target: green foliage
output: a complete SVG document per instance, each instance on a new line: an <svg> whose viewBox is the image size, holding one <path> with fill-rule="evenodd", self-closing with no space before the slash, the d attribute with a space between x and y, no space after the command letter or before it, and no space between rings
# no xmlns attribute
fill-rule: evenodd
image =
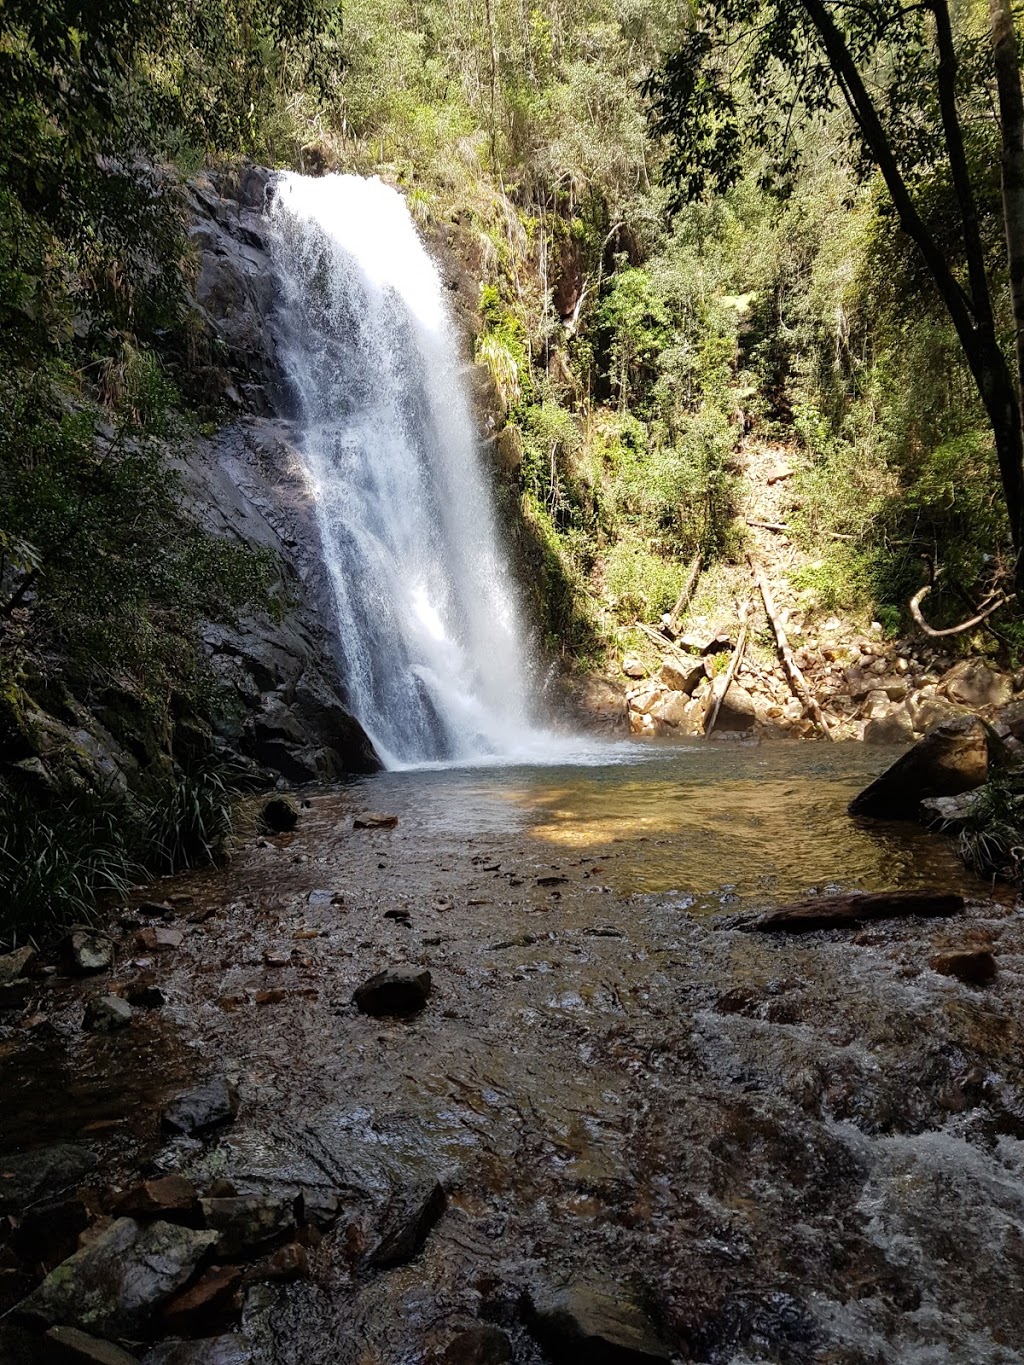
<svg viewBox="0 0 1024 1365"><path fill-rule="evenodd" d="M963 859L978 875L1003 879L1024 887L1024 771L1008 770L997 774L982 788L971 794L969 809L964 826L958 836L958 849Z"/></svg>

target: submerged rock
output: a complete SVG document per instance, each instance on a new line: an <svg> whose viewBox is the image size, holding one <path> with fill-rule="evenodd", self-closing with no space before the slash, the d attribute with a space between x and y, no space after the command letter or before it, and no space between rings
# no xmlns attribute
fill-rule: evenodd
<svg viewBox="0 0 1024 1365"><path fill-rule="evenodd" d="M854 799L848 807L850 814L880 818L912 820L917 818L919 803L925 798L960 794L982 785L987 780L989 765L989 734L983 722L973 715L944 722L922 738Z"/></svg>
<svg viewBox="0 0 1024 1365"><path fill-rule="evenodd" d="M513 1359L512 1347L508 1337L499 1328L489 1325L479 1325L458 1334L448 1346L440 1357L439 1365L508 1365Z"/></svg>
<svg viewBox="0 0 1024 1365"><path fill-rule="evenodd" d="M191 1134L232 1121L237 1114L240 1102L237 1088L223 1076L216 1076L206 1083L179 1095L164 1109L161 1118L163 1126L172 1131L184 1134Z"/></svg>
<svg viewBox="0 0 1024 1365"><path fill-rule="evenodd" d="M558 1365L631 1365L650 1365L671 1360L672 1353L645 1312L625 1295L611 1294L582 1285L573 1285L561 1290L536 1293L530 1297L529 1322L532 1333Z"/></svg>
<svg viewBox="0 0 1024 1365"><path fill-rule="evenodd" d="M83 1027L86 1031L98 1033L115 1031L131 1025L134 1012L130 1004L124 999L118 996L108 994L91 999L87 1004L83 1020Z"/></svg>
<svg viewBox="0 0 1024 1365"><path fill-rule="evenodd" d="M294 1196L256 1195L243 1195L230 1197L201 1199L200 1205L207 1226L217 1234L215 1251L219 1257L234 1259L260 1249L268 1243L294 1230L296 1221Z"/></svg>
<svg viewBox="0 0 1024 1365"><path fill-rule="evenodd" d="M353 829L391 829L397 827L399 820L398 815L380 812L366 812L353 818Z"/></svg>
<svg viewBox="0 0 1024 1365"><path fill-rule="evenodd" d="M794 932L843 927L859 924L865 921L907 916L926 917L943 917L961 912L964 908L964 899L960 894L940 892L894 891L878 893L850 893L817 897L779 908L740 924L741 928L761 932L789 931Z"/></svg>
<svg viewBox="0 0 1024 1365"><path fill-rule="evenodd" d="M76 1144L59 1143L15 1156L5 1157L0 1170L0 1213L19 1212L27 1205L45 1195L53 1195L73 1187L94 1170L98 1163L95 1155L87 1148Z"/></svg>
<svg viewBox="0 0 1024 1365"><path fill-rule="evenodd" d="M142 1365L250 1365L254 1358L252 1345L244 1335L227 1334L217 1337L194 1340L171 1340L160 1343L147 1352L143 1358Z"/></svg>
<svg viewBox="0 0 1024 1365"><path fill-rule="evenodd" d="M443 1187L436 1179L427 1178L406 1188L388 1206L383 1219L380 1240L368 1258L369 1264L379 1268L400 1264L412 1259L421 1248L430 1232L446 1208L447 1197Z"/></svg>
<svg viewBox="0 0 1024 1365"><path fill-rule="evenodd" d="M105 1336L132 1337L143 1331L155 1312L185 1284L216 1239L215 1232L195 1230L160 1221L144 1226L130 1218L120 1218L48 1275L41 1285L17 1306L18 1315Z"/></svg>
<svg viewBox="0 0 1024 1365"><path fill-rule="evenodd" d="M266 801L260 813L259 826L262 833L279 834L290 832L296 828L299 816L298 807L287 797L274 797Z"/></svg>
<svg viewBox="0 0 1024 1365"><path fill-rule="evenodd" d="M47 1358L69 1365L79 1361L84 1365L138 1365L138 1359L114 1343L93 1337L73 1327L58 1326L50 1329L44 1336L50 1348L47 1353Z"/></svg>
<svg viewBox="0 0 1024 1365"><path fill-rule="evenodd" d="M425 1006L432 987L432 976L428 969L395 967L376 974L358 987L353 996L353 1001L362 1013L378 1016L392 1015L405 1016L416 1012Z"/></svg>
<svg viewBox="0 0 1024 1365"><path fill-rule="evenodd" d="M975 986L984 986L993 981L997 973L997 966L995 958L991 950L983 948L943 950L933 955L928 962L931 969L942 975L954 977L967 984Z"/></svg>
<svg viewBox="0 0 1024 1365"><path fill-rule="evenodd" d="M78 928L70 933L65 944L65 951L69 969L77 974L83 975L102 972L109 969L113 960L113 944L107 935L88 928Z"/></svg>

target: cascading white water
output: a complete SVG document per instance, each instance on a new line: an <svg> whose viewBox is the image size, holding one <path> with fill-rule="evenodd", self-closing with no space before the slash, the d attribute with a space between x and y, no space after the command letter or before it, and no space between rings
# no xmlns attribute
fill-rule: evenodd
<svg viewBox="0 0 1024 1365"><path fill-rule="evenodd" d="M378 180L345 175L311 178L285 173L276 180L270 210L274 258L283 293L284 362L298 403L302 450L315 495L324 550L336 597L338 624L351 704L388 767L505 756L521 748L529 736L528 671L510 573L499 544L441 282L401 195Z"/></svg>

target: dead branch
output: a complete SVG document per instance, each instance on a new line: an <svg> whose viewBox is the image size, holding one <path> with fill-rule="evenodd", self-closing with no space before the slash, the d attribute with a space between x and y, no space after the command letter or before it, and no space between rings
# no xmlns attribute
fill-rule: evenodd
<svg viewBox="0 0 1024 1365"><path fill-rule="evenodd" d="M759 563L751 553L747 558L764 603L766 613L775 635L781 661L792 691L827 739L833 738L824 718L819 704L811 692L791 652L785 632L775 606L769 583Z"/></svg>
<svg viewBox="0 0 1024 1365"><path fill-rule="evenodd" d="M709 718L705 727L705 739L710 739L715 727L720 710L741 664L745 649L748 635L748 620L749 608L745 605L740 608L739 613L741 624L736 646L727 671L722 689L715 699Z"/></svg>
<svg viewBox="0 0 1024 1365"><path fill-rule="evenodd" d="M917 624L929 637L940 638L960 634L981 624L991 615L1014 598L1016 594L1001 595L983 610L971 618L953 627L938 629L931 626L926 622L921 611L920 605L924 598L931 590L931 585L926 585L910 599L909 608L912 616Z"/></svg>
<svg viewBox="0 0 1024 1365"><path fill-rule="evenodd" d="M695 557L683 589L669 615L668 625L670 629L675 630L678 618L688 605L694 591L702 566L702 554L699 550Z"/></svg>

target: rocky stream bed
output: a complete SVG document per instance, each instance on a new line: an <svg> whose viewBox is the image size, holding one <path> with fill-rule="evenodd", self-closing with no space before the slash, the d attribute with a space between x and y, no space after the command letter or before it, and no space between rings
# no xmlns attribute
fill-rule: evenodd
<svg viewBox="0 0 1024 1365"><path fill-rule="evenodd" d="M649 748L587 767L381 774L304 795L291 833L244 832L228 867L166 881L141 892L88 976L43 959L0 1015L0 1206L2 1213L0 1360L163 1365L411 1365L415 1362L608 1361L993 1363L1024 1361L1024 924L1013 898L968 877L944 841L911 826L851 820L845 805L893 754L852 744ZM928 887L966 896L962 913L792 935L747 933L747 914L814 892ZM407 1016L367 1014L352 996L375 972L405 969ZM978 986L946 974L946 950L991 951L995 976Z"/></svg>

